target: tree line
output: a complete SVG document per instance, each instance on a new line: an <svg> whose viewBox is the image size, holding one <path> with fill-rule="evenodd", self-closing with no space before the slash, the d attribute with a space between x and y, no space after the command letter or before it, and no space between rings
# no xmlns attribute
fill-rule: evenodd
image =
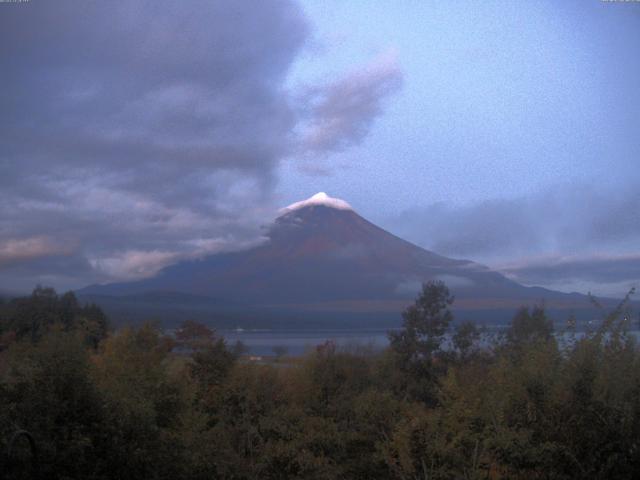
<svg viewBox="0 0 640 480"><path fill-rule="evenodd" d="M389 333L389 347L380 352L364 348L342 348L328 341L302 357L267 365L248 362L209 327L186 320L171 336L152 323L112 331L102 310L94 305L80 305L74 295L39 287L29 296L0 303L0 470L6 478L101 479L556 479L638 478L640 474L640 350L628 324L624 301L591 331L573 333L571 321L560 338L542 307L521 308L503 333L489 335L470 323L455 323L450 310L453 299L443 282L427 282L415 302L403 312L403 328Z"/></svg>

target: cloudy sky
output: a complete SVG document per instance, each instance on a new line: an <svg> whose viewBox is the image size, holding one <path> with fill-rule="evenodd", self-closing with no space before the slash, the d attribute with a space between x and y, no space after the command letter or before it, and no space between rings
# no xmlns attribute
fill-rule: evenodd
<svg viewBox="0 0 640 480"><path fill-rule="evenodd" d="M395 233L438 253L481 261L526 284L620 296L640 278L640 3L591 0L358 2L326 1L59 1L32 0L25 3L0 3L0 291L25 291L40 282L63 290L93 283L150 276L167 264L224 250L248 247L261 240L261 227L276 217L278 208L321 191L343 198L364 216Z"/></svg>

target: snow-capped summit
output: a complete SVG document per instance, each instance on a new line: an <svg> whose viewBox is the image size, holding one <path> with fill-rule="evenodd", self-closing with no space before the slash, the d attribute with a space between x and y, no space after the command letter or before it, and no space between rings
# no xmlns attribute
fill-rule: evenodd
<svg viewBox="0 0 640 480"><path fill-rule="evenodd" d="M286 213L306 207L319 205L342 210L353 210L353 208L344 200L328 196L325 192L320 192L307 199L297 202L296 202L280 210L281 213Z"/></svg>
<svg viewBox="0 0 640 480"><path fill-rule="evenodd" d="M165 315L173 309L174 318L181 318L188 310L196 315L244 319L251 324L259 318L271 318L278 326L286 318L296 321L331 321L340 326L349 318L368 325L373 321L397 322L398 314L419 292L423 281L442 280L448 284L465 312L473 311L492 322L512 317L514 308L541 299L558 302L561 308L574 308L572 297L560 293L522 286L499 273L469 261L447 258L408 242L375 225L356 213L347 202L319 193L310 198L290 205L268 228L263 242L248 249L214 254L201 258L182 261L164 268L156 276L136 281L91 286L77 292L89 300L113 302L114 311L128 305L140 312L152 305Z"/></svg>

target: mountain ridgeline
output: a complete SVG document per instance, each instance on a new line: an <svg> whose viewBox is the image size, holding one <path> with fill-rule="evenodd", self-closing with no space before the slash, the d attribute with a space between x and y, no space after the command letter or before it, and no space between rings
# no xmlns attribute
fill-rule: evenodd
<svg viewBox="0 0 640 480"><path fill-rule="evenodd" d="M589 307L587 296L560 293L537 287L525 287L486 267L471 261L447 258L412 244L376 226L359 215L344 201L319 194L307 200L287 207L268 229L265 242L247 250L215 254L199 259L181 262L163 269L154 277L130 282L93 285L80 290L78 294L119 313L136 311L168 318L173 314L184 315L185 310L205 318L213 314L224 321L255 323L256 318L287 321L329 324L346 320L391 324L398 321L400 312L415 296L424 281L443 280L456 297L455 309L473 320L505 321L519 305L544 301L549 309L570 310L574 315Z"/></svg>

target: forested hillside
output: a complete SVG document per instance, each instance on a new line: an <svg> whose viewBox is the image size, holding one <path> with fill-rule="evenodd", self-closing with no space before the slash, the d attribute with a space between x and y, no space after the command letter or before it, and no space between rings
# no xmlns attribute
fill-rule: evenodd
<svg viewBox="0 0 640 480"><path fill-rule="evenodd" d="M560 338L541 307L519 309L505 333L489 337L471 324L455 324L449 309L453 301L444 283L428 283L413 305L403 313L404 329L390 335L390 347L382 352L340 348L329 341L302 358L283 358L268 364L255 364L205 326L188 320L170 337L151 324L111 332L99 307L79 305L72 293L59 296L50 289L37 288L30 297L6 301L0 307L0 456L4 478L88 479L377 479L502 479L637 478L640 473L640 350L630 328L624 302L587 333L573 333L571 318Z"/></svg>

